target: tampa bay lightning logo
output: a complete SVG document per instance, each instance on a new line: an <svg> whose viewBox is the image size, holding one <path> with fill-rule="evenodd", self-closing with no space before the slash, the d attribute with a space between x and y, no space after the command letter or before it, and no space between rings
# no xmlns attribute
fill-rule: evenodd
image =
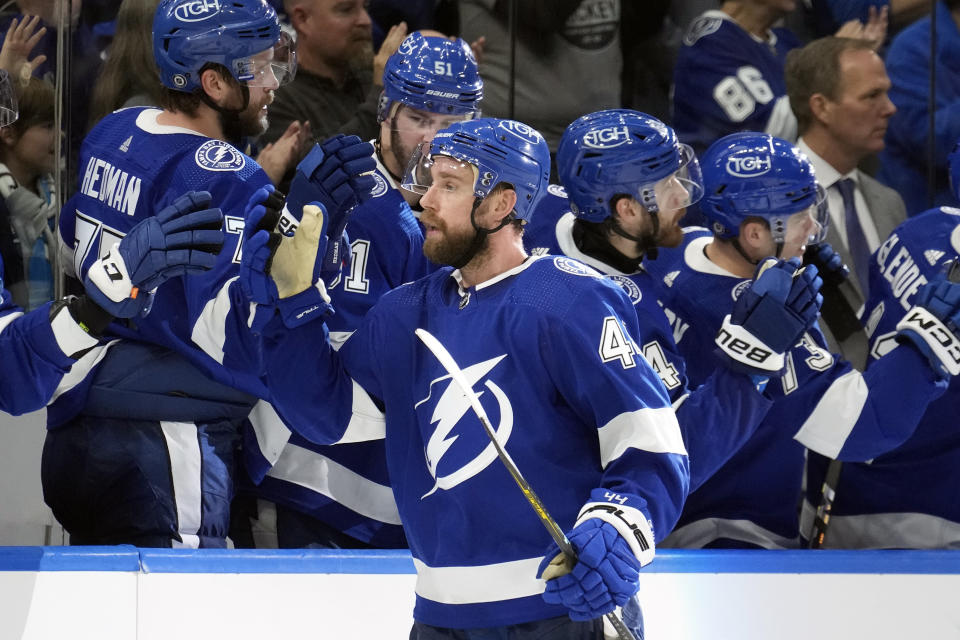
<svg viewBox="0 0 960 640"><path fill-rule="evenodd" d="M563 256L559 256L552 259L556 268L567 273L574 275L592 277L601 277L600 273L588 266L576 260Z"/></svg>
<svg viewBox="0 0 960 640"><path fill-rule="evenodd" d="M550 184L547 188L548 193L561 198L567 198L568 194L563 186L555 184Z"/></svg>
<svg viewBox="0 0 960 640"><path fill-rule="evenodd" d="M607 276L625 291L633 304L636 305L641 301L642 295L640 288L638 286L633 280L626 276L617 275Z"/></svg>
<svg viewBox="0 0 960 640"><path fill-rule="evenodd" d="M434 486L421 498L426 498L439 490L448 490L477 475L498 458L496 449L471 411L470 401L449 374L431 381L428 396L416 403L415 409L431 401L435 389L439 384L443 389L430 418L430 424L436 426L427 443L425 453L428 468L435 481ZM511 402L502 388L488 378L482 384L498 404L499 423L491 426L501 447L506 447L514 426L514 414ZM507 356L504 354L462 369L464 376L470 385L475 388L478 382L485 377ZM466 447L470 444L483 441L487 443L477 456L461 462ZM451 435L465 416L475 424L464 425L469 431L460 429L461 433ZM487 393L479 389L477 395L482 402ZM493 422L495 414L485 405L485 409ZM454 446L463 434L459 448Z"/></svg>
<svg viewBox="0 0 960 640"><path fill-rule="evenodd" d="M374 187L371 192L371 197L380 197L387 193L389 186L384 178L377 172L372 173L375 183Z"/></svg>
<svg viewBox="0 0 960 640"><path fill-rule="evenodd" d="M744 280L738 284L732 289L731 294L733 301L737 301L742 294L751 284L752 280Z"/></svg>
<svg viewBox="0 0 960 640"><path fill-rule="evenodd" d="M174 12L175 17L180 21L185 22L197 22L206 19L219 12L221 8L220 4L218 0L188 0L175 7Z"/></svg>
<svg viewBox="0 0 960 640"><path fill-rule="evenodd" d="M195 161L202 168L212 171L236 171L244 167L245 159L242 153L226 142L215 140L210 140L199 147L195 154Z"/></svg>
<svg viewBox="0 0 960 640"><path fill-rule="evenodd" d="M716 17L702 16L693 21L683 39L684 44L688 46L692 46L701 38L717 31L723 23L723 18Z"/></svg>

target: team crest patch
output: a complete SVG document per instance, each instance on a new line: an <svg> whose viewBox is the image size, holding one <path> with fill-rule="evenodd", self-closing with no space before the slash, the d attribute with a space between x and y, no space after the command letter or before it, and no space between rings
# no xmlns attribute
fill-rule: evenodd
<svg viewBox="0 0 960 640"><path fill-rule="evenodd" d="M218 140L209 140L198 148L195 155L195 162L202 168L212 171L237 171L244 167L245 163L244 155L228 143Z"/></svg>
<svg viewBox="0 0 960 640"><path fill-rule="evenodd" d="M560 185L550 184L547 188L548 193L558 197L567 199L568 195L564 187Z"/></svg>
<svg viewBox="0 0 960 640"><path fill-rule="evenodd" d="M641 291L637 284L628 277L619 275L613 275L608 277L621 287L626 293L634 305L636 305L641 301L642 295Z"/></svg>
<svg viewBox="0 0 960 640"><path fill-rule="evenodd" d="M380 197L387 193L389 186L384 178L377 172L373 172L373 177L375 181L375 185L371 192L371 197Z"/></svg>
<svg viewBox="0 0 960 640"><path fill-rule="evenodd" d="M576 260L562 256L557 256L553 261L555 266L560 270L573 275L592 277L600 277L599 272Z"/></svg>
<svg viewBox="0 0 960 640"><path fill-rule="evenodd" d="M717 31L723 23L723 18L707 16L701 16L693 21L683 39L683 43L688 46L692 46L701 38Z"/></svg>
<svg viewBox="0 0 960 640"><path fill-rule="evenodd" d="M738 300L741 295L751 284L752 280L744 280L733 288L731 292L732 299L735 301Z"/></svg>

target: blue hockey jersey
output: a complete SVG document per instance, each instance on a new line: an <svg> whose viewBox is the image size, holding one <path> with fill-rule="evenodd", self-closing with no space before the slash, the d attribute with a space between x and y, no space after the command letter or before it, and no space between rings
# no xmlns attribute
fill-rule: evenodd
<svg viewBox="0 0 960 640"><path fill-rule="evenodd" d="M73 249L73 271L81 280L91 264L102 256L134 226L189 190L206 190L224 214L225 242L215 267L204 274L188 275L157 289L149 315L130 322L113 322L108 328L108 335L162 345L186 357L190 362L218 382L264 398L266 391L255 374L257 356L246 325L252 308L234 284L239 266L244 208L252 193L270 181L257 163L227 143L182 128L158 124L159 109L134 108L117 111L101 121L85 138L79 160L79 186L76 194L64 206L58 226L63 245ZM70 417L53 406L51 427Z"/></svg>
<svg viewBox="0 0 960 640"><path fill-rule="evenodd" d="M960 462L960 434L957 430L956 417L960 411L960 382L954 379L943 396L930 405L912 436L900 446L866 463L845 464L841 470L824 546L846 548L960 548L960 483L955 481ZM943 275L944 263L960 255L960 210L945 207L928 211L901 224L881 246L870 261L870 296L863 315L870 338L871 350L868 369L880 367L890 352L911 349L895 341L896 325L912 305L917 289L923 284ZM804 533L811 531L813 515L828 461L812 454L808 464L808 499L804 507ZM895 377L898 384L908 384L903 372Z"/></svg>
<svg viewBox="0 0 960 640"><path fill-rule="evenodd" d="M863 375L828 351L821 330L815 325L786 356L786 369L780 380L771 380L765 391L774 398L774 405L749 441L711 478L689 497L677 528L665 544L682 547L739 544L776 548L796 546L800 535L797 509L803 476L804 447L841 460L867 460L897 446L911 435L927 405L944 391L924 357L912 348L897 349ZM703 380L716 368L714 337L732 303L750 281L727 272L707 259L703 250L714 239L706 229L687 229L682 248L662 252L659 258L646 266L659 280L662 304L690 327L676 341L693 385Z"/></svg>
<svg viewBox="0 0 960 640"><path fill-rule="evenodd" d="M387 461L391 482L418 573L415 620L446 628L478 628L507 625L565 615L565 608L546 604L541 597L545 585L535 575L550 538L509 474L458 387L413 331L423 327L445 344L476 389L500 441L562 528L572 528L585 504L614 507L640 536L630 542L643 562L652 558L652 540L671 530L688 487L687 457L673 411L656 373L637 355L632 336L639 335L635 311L623 291L577 261L559 257L533 259L478 286L461 289L457 273L445 268L385 295L338 354L323 343L304 348L316 334L293 331L268 349L267 382L277 389L277 408L296 416L306 412L316 421L327 420L322 403L312 402L302 380L324 401L344 389L346 372L385 408Z"/></svg>
<svg viewBox="0 0 960 640"><path fill-rule="evenodd" d="M694 20L685 34L674 69L673 126L680 140L691 145L699 155L714 141L736 131L763 131L788 140L796 140L797 126L786 95L784 75L785 58L788 51L800 45L795 36L786 29L772 29L768 41L762 41L747 32L722 11L712 9Z"/></svg>
<svg viewBox="0 0 960 640"><path fill-rule="evenodd" d="M748 376L734 372L723 366L718 367L700 386L691 389L686 374L686 365L676 346L676 341L688 328L672 313L663 309L656 298L657 284L644 269L631 273L623 273L598 259L585 254L578 248L573 235L575 216L571 213L566 193L560 185L549 185L547 194L541 198L530 223L524 228L524 245L532 255L565 255L578 260L595 269L623 288L633 304L639 327L638 343L641 353L661 379L674 407L690 460L690 491L694 491L719 468L748 440L772 404L755 386Z"/></svg>
<svg viewBox="0 0 960 640"><path fill-rule="evenodd" d="M0 261L0 352L2 359L0 370L0 410L17 416L44 407L53 395L58 386L76 362L71 356L96 347L99 342L78 326L66 308L50 320L50 302L26 314L14 303L10 294L3 286L3 265Z"/></svg>

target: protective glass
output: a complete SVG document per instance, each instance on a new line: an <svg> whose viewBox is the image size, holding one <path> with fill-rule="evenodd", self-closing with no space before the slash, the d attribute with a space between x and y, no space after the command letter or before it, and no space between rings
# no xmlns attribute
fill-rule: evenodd
<svg viewBox="0 0 960 640"><path fill-rule="evenodd" d="M680 164L678 169L672 174L663 178L656 182L643 185L638 188L638 200L648 208L663 211L682 209L700 200L704 192L703 180L699 164L691 147L685 144L680 144Z"/></svg>
<svg viewBox="0 0 960 640"><path fill-rule="evenodd" d="M4 127L14 123L18 118L18 102L14 91L12 82L6 70L0 69L0 127Z"/></svg>
<svg viewBox="0 0 960 640"><path fill-rule="evenodd" d="M392 128L404 134L409 133L423 139L432 139L437 132L459 122L473 119L475 114L453 115L442 115L416 108L397 102L391 122Z"/></svg>
<svg viewBox="0 0 960 640"><path fill-rule="evenodd" d="M430 143L420 143L412 156L401 183L401 188L424 196L431 188L436 189L437 195L442 197L461 198L480 196L475 191L477 169L472 165L450 157L441 155L433 156L427 155L424 151L430 147Z"/></svg>
<svg viewBox="0 0 960 640"><path fill-rule="evenodd" d="M275 89L290 82L295 77L297 62L295 44L289 35L285 32L281 32L281 36L272 48L267 49L250 57L236 60L234 64L238 80L245 83L250 87L263 87Z"/></svg>

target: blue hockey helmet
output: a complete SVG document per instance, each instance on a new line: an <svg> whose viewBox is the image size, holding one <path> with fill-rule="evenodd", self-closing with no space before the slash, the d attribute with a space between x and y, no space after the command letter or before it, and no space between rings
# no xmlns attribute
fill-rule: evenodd
<svg viewBox="0 0 960 640"><path fill-rule="evenodd" d="M825 193L816 180L814 169L808 158L793 145L785 140L763 133L741 132L728 135L714 142L701 157L705 192L700 208L718 238L738 237L741 223L748 218L757 217L767 220L775 243L782 243L786 235L789 221L794 214L809 212L820 227L807 239L807 245L821 241L825 235L828 221Z"/></svg>
<svg viewBox="0 0 960 640"><path fill-rule="evenodd" d="M468 116L474 118L479 116L479 102L483 96L483 83L479 75L477 62L470 47L464 40L459 38L454 41L441 37L424 36L418 32L413 32L404 39L396 51L387 61L383 77L384 90L378 109L378 121L383 121L388 117L392 103L398 102L423 110L444 115Z"/></svg>
<svg viewBox="0 0 960 640"><path fill-rule="evenodd" d="M290 80L295 72L296 64L295 50L289 37L282 32L275 10L264 0L162 0L156 10L153 25L153 50L163 86L177 91L191 92L198 88L201 69L208 63L218 63L227 68L236 80L249 86L278 86ZM253 57L267 51L272 53L263 56Z"/></svg>
<svg viewBox="0 0 960 640"><path fill-rule="evenodd" d="M622 109L610 109L582 116L569 125L561 138L557 152L558 175L568 194L572 211L577 217L593 222L601 222L612 214L608 205L614 196L624 194L634 197L649 211L656 212L667 203L657 201L658 185L667 178L676 177L687 193L687 201L673 204L672 209L682 208L699 200L704 192L699 165L691 148L679 142L674 130L657 119L637 111Z"/></svg>
<svg viewBox="0 0 960 640"><path fill-rule="evenodd" d="M424 195L432 183L431 168L434 156L446 156L475 167L478 172L473 195L481 199L486 197L495 186L501 183L510 183L517 195L514 214L517 219L528 222L539 199L547 190L550 172L550 152L546 141L536 130L521 122L502 119L486 118L455 123L438 132L431 143L421 143L411 159L401 185L405 189Z"/></svg>

